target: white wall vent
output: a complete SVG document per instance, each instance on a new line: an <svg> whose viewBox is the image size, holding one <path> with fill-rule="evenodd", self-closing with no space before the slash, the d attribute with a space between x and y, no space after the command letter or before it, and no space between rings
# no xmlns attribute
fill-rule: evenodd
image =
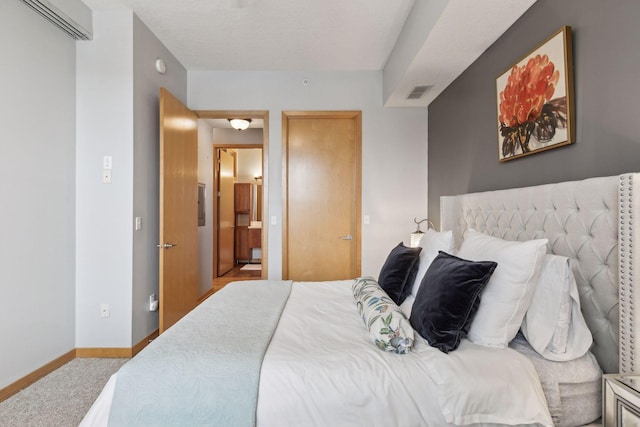
<svg viewBox="0 0 640 427"><path fill-rule="evenodd" d="M62 30L71 37L77 40L88 40L92 39L92 11L80 0L20 0L39 14Z"/></svg>
<svg viewBox="0 0 640 427"><path fill-rule="evenodd" d="M414 100L422 98L426 92L431 89L434 85L418 85L413 88L411 92L407 97L406 99L410 100Z"/></svg>

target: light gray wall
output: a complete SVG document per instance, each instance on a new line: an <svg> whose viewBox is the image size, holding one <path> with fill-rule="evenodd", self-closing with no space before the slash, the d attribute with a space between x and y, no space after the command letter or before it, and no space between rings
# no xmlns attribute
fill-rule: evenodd
<svg viewBox="0 0 640 427"><path fill-rule="evenodd" d="M132 347L132 268L133 154L133 13L126 10L94 12L94 40L77 44L77 113L76 204L76 346L80 348L107 347ZM112 184L102 183L103 156L113 156ZM100 305L104 303L110 305L110 318L101 318Z"/></svg>
<svg viewBox="0 0 640 427"><path fill-rule="evenodd" d="M262 176L262 149L253 149L250 148L246 149L240 149L237 153L237 183L245 183L256 184L255 176Z"/></svg>
<svg viewBox="0 0 640 427"><path fill-rule="evenodd" d="M195 110L269 110L269 135L268 168L264 185L268 186L268 201L264 225L268 227L268 270L270 278L279 279L282 274L282 111L295 110L361 110L363 114L362 157L363 170L362 213L370 217L370 225L362 225L362 274L376 277L389 251L401 240L407 241L414 228L413 217L424 217L426 213L426 134L427 130L426 111L422 108L384 109L382 99L382 72L226 72L188 71L188 106ZM277 225L271 225L269 219L273 215ZM309 79L309 85L303 85L303 79Z"/></svg>
<svg viewBox="0 0 640 427"><path fill-rule="evenodd" d="M219 145L251 144L262 145L263 143L263 129L259 128L250 128L243 131L238 131L234 129L226 128L213 128L213 132L214 144Z"/></svg>
<svg viewBox="0 0 640 427"><path fill-rule="evenodd" d="M158 327L158 314L148 310L148 298L151 293L158 293L158 201L159 127L158 110L159 88L164 85L179 98L186 99L186 71L130 10L94 11L94 37L92 41L79 43L77 50L77 121L77 255L76 346L80 348L107 347L132 347ZM106 154L113 157L112 184L102 184L102 159ZM155 58L163 58L167 64L167 74L161 75L155 71ZM111 311L109 318L100 318L100 306L109 303ZM142 229L134 232L134 219L137 215L142 218Z"/></svg>
<svg viewBox="0 0 640 427"><path fill-rule="evenodd" d="M598 176L605 176L640 170L640 138L638 134L638 101L640 94L638 79L640 68L640 30L638 26L640 15L640 2L621 0L603 2L598 0L539 0L492 46L429 106L429 217L439 221L439 196L525 186ZM501 163L497 159L496 95L495 78L564 25L572 26L573 35L576 117L576 144Z"/></svg>
<svg viewBox="0 0 640 427"><path fill-rule="evenodd" d="M213 128L203 120L198 120L198 183L205 184L205 226L198 226L199 268L199 295L202 295L212 288L213 272L213 200L214 195L213 186L213 161L214 157L213 142Z"/></svg>
<svg viewBox="0 0 640 427"><path fill-rule="evenodd" d="M10 384L74 348L75 254L75 103L75 42L19 1L1 1L0 6L0 90L3 101L0 105L0 234L2 241L0 248L0 390Z"/></svg>
<svg viewBox="0 0 640 427"><path fill-rule="evenodd" d="M133 297L132 303L133 323L132 345L136 344L152 332L158 328L158 312L149 312L148 307L149 296L154 292L158 297L159 263L159 256L157 247L159 236L159 95L160 87L164 87L186 103L187 79L187 71L135 14L133 20L133 190L133 214L130 219L133 236L133 281L132 285ZM159 74L155 68L155 61L160 58L165 61L167 69L166 74ZM143 225L140 231L134 231L134 219L141 216Z"/></svg>

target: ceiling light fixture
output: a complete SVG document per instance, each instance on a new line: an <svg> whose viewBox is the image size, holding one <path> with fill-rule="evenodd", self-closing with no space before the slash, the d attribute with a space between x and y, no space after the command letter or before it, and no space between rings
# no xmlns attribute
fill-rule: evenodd
<svg viewBox="0 0 640 427"><path fill-rule="evenodd" d="M251 121L251 119L228 119L230 123L231 127L239 131L247 129L250 125Z"/></svg>

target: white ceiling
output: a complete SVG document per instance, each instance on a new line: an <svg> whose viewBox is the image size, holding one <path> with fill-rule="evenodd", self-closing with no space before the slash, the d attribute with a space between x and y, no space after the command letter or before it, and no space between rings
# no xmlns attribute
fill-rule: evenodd
<svg viewBox="0 0 640 427"><path fill-rule="evenodd" d="M335 70L340 71L383 70L413 7L437 5L441 12L416 40L405 37L402 41L409 44L413 60L406 65L385 103L390 106L425 106L497 39L536 0L244 0L82 0L93 10L128 7L137 15L188 70L255 70L260 71ZM434 84L433 88L421 100L409 102L405 99L412 87L419 84Z"/></svg>

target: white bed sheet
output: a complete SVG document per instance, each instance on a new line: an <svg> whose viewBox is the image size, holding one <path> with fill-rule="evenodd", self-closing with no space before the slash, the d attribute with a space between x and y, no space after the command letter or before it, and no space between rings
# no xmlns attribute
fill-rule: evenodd
<svg viewBox="0 0 640 427"><path fill-rule="evenodd" d="M117 374L115 372L110 378L98 397L92 405L90 409L81 422L79 427L107 427L109 414L114 393Z"/></svg>
<svg viewBox="0 0 640 427"><path fill-rule="evenodd" d="M382 351L373 345L355 306L351 292L352 280L346 281L294 283L291 294L263 362L258 399L257 420L260 427L289 425L302 426L432 426L503 423L552 425L541 386L531 362L513 350L486 348L464 340L459 349L447 355L431 347L416 333L415 348L408 354L401 355Z"/></svg>
<svg viewBox="0 0 640 427"><path fill-rule="evenodd" d="M478 346L464 339L458 350L447 355L431 347L416 333L415 348L408 354L401 355L382 351L373 345L355 306L351 292L352 280L343 281L294 283L291 294L263 362L260 381L257 411L257 425L261 427L282 426L404 426L489 425L504 424L552 426L544 395L533 366L525 357L510 349L495 349ZM113 375L80 426L106 426L117 375Z"/></svg>

